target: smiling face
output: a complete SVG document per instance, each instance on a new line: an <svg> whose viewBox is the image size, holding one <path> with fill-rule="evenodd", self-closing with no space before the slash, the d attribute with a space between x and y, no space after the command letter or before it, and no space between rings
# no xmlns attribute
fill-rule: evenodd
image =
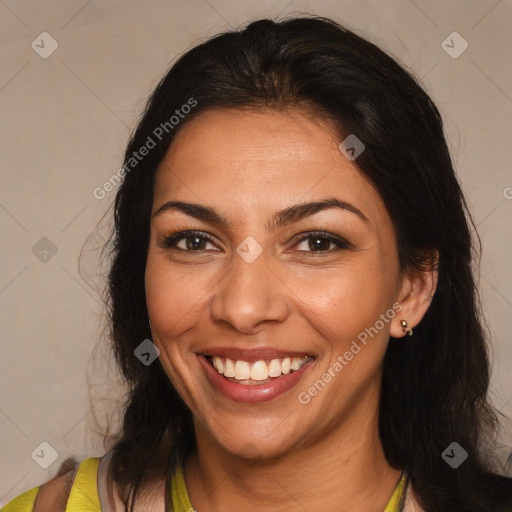
<svg viewBox="0 0 512 512"><path fill-rule="evenodd" d="M337 148L341 141L332 126L299 112L213 110L200 114L181 129L157 171L145 278L147 303L154 342L161 351L159 362L193 413L197 437L234 454L276 456L287 452L291 447L310 446L323 436L351 424L354 431L377 418L382 362L390 334L401 337L400 319L406 318L412 328L411 319L392 306L408 292L408 280L400 273L393 224L377 191Z"/></svg>

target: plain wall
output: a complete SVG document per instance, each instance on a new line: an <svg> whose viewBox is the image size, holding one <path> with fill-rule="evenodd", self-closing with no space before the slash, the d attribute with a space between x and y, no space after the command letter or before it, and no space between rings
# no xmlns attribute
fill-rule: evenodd
<svg viewBox="0 0 512 512"><path fill-rule="evenodd" d="M0 223L1 237L0 302L3 336L0 363L0 504L53 476L66 456L74 455L80 459L105 453L94 415L104 425L108 412L116 409L115 399L122 390L102 338L103 303L97 292L96 252L87 250L83 261L90 278L78 275L78 258L81 248L114 198L115 190L99 201L92 190L103 185L122 164L123 151L147 97L175 57L211 35L262 17L306 13L330 17L382 47L415 72L442 113L454 161L483 243L480 287L494 347L492 386L495 407L512 417L512 275L511 258L512 186L510 133L512 113L512 73L510 40L512 3L492 0L377 0L365 1L331 0L299 1L279 0L63 1L6 0L0 3L0 123L1 145ZM442 48L442 42L456 30L470 46L455 59ZM41 468L31 455L35 452L48 457L52 450L42 442L50 443L58 457L47 469ZM47 31L59 46L48 58L43 58L30 46L34 40L40 53L51 49L49 38L40 33ZM512 446L510 428L504 442ZM449 45L460 49L459 39Z"/></svg>

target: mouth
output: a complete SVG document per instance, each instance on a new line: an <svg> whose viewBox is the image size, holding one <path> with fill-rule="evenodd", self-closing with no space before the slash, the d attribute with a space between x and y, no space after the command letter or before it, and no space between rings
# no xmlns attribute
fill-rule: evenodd
<svg viewBox="0 0 512 512"><path fill-rule="evenodd" d="M300 370L306 364L315 358L311 356L278 358L264 360L252 361L236 360L225 357L213 356L204 355L206 359L217 372L230 382L246 385L261 385L266 384L282 377Z"/></svg>
<svg viewBox="0 0 512 512"><path fill-rule="evenodd" d="M308 369L314 365L316 357L305 354L297 354L293 356L265 359L269 354L245 354L245 360L241 358L244 354L229 354L233 357L227 357L217 352L215 355L201 353L197 354L199 361L212 388L227 398L239 402L251 404L256 404L272 400L294 388ZM236 359L232 355L240 357Z"/></svg>

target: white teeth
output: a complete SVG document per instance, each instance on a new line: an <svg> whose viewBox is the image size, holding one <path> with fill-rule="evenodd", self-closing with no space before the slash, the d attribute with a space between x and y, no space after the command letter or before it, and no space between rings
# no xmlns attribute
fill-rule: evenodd
<svg viewBox="0 0 512 512"><path fill-rule="evenodd" d="M214 357L213 360L213 365L217 370L219 373L223 374L224 372L224 366L220 357Z"/></svg>
<svg viewBox="0 0 512 512"><path fill-rule="evenodd" d="M253 380L259 381L268 379L268 369L267 364L263 361L256 361L252 366L250 370L250 378Z"/></svg>
<svg viewBox="0 0 512 512"><path fill-rule="evenodd" d="M211 361L215 369L221 374L228 378L234 378L239 381L264 381L270 378L277 378L282 375L286 375L293 371L299 370L308 360L309 356L278 359L278 358L267 361L261 360L251 363L241 360L232 360L228 358L222 358L216 355Z"/></svg>
<svg viewBox="0 0 512 512"><path fill-rule="evenodd" d="M279 377L281 374L281 361L278 359L273 359L268 366L268 376L271 377Z"/></svg>
<svg viewBox="0 0 512 512"><path fill-rule="evenodd" d="M300 362L299 358L295 357L291 360L291 369L295 371L299 369L300 369L300 365L299 360Z"/></svg>
<svg viewBox="0 0 512 512"><path fill-rule="evenodd" d="M234 368L235 368L234 364L232 360L226 358L224 368L224 376L227 377L231 377L231 378L235 377L235 373Z"/></svg>
<svg viewBox="0 0 512 512"><path fill-rule="evenodd" d="M244 361L238 360L235 364L234 371L234 375L235 379L240 380L245 380L250 378L250 367L249 363Z"/></svg>

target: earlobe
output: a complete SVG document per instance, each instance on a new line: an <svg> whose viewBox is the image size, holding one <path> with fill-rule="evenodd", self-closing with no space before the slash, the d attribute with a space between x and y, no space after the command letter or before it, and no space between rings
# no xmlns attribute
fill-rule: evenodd
<svg viewBox="0 0 512 512"><path fill-rule="evenodd" d="M437 287L438 277L438 252L435 250L428 259L429 264L425 266L423 270L415 269L406 275L404 275L398 301L402 307L399 314L392 320L390 331L390 335L395 338L402 338L407 335L411 336L413 330L421 321L430 306Z"/></svg>
<svg viewBox="0 0 512 512"><path fill-rule="evenodd" d="M408 325L407 321L403 320L401 320L402 332L406 332L409 336L413 336L413 332L412 328L409 328L408 330Z"/></svg>

